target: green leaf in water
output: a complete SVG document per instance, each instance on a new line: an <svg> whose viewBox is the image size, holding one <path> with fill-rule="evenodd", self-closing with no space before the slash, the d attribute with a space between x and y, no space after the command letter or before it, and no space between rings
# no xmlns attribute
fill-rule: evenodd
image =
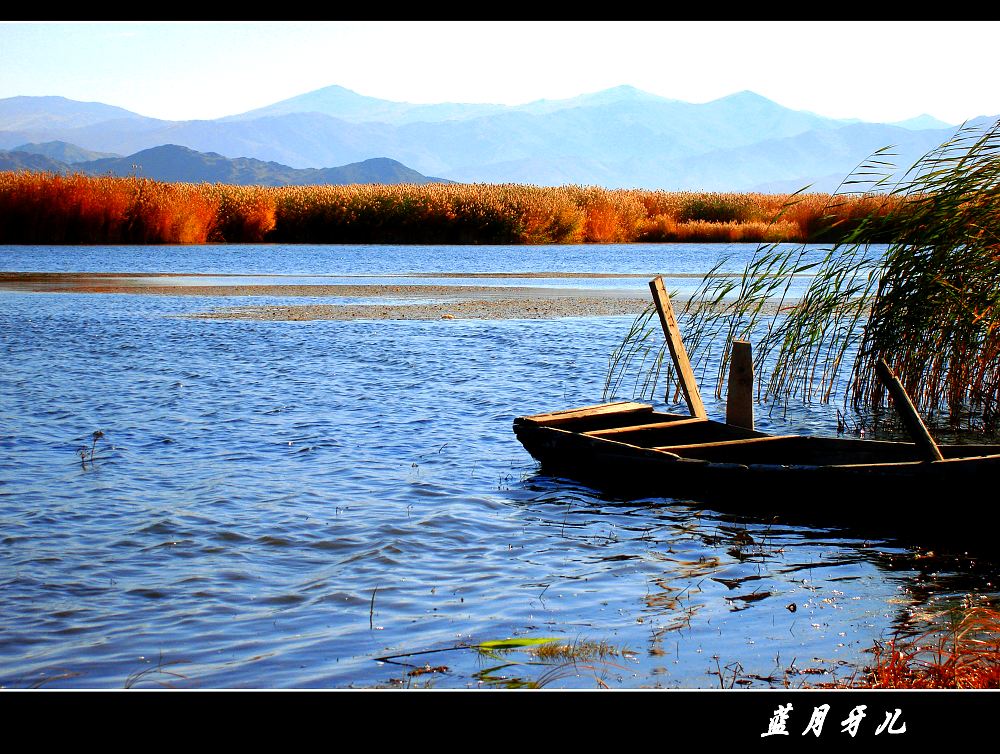
<svg viewBox="0 0 1000 754"><path fill-rule="evenodd" d="M535 646L552 642L558 641L558 637L546 637L542 638L528 638L485 641L473 646L483 651L514 649Z"/></svg>

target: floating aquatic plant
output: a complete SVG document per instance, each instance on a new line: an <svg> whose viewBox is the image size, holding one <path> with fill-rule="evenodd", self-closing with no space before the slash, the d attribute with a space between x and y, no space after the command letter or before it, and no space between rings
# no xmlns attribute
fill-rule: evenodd
<svg viewBox="0 0 1000 754"><path fill-rule="evenodd" d="M95 461L96 446L98 441L106 436L102 430L97 430L91 434L92 443L89 449L85 446L80 448L77 452L80 457L82 468L86 469L88 461L92 468Z"/></svg>

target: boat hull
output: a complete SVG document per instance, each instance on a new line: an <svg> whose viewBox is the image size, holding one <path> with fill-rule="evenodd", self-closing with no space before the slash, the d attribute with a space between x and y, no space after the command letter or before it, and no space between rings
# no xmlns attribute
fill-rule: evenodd
<svg viewBox="0 0 1000 754"><path fill-rule="evenodd" d="M687 417L647 412L572 418L573 411L519 418L514 423L514 433L547 474L568 477L623 498L656 497L710 504L714 508L764 516L776 515L789 522L822 520L853 525L861 523L905 529L939 526L942 518L960 516L967 525L991 527L1000 522L994 504L966 506L964 498L990 498L1000 476L1000 446L942 446L946 458L941 461L921 461L913 444L833 438L776 437L711 422L697 423ZM671 443L669 438L689 440L697 430L706 441Z"/></svg>

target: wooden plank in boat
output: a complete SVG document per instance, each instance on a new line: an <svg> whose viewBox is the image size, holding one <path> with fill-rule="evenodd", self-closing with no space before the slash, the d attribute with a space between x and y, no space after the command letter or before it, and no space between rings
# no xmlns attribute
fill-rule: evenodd
<svg viewBox="0 0 1000 754"><path fill-rule="evenodd" d="M651 422L641 425L637 422L627 427L621 427L622 431L603 436L597 435L595 439L612 439L633 445L649 448L671 444L677 445L766 436L767 434L714 421L684 417L680 420L661 422ZM604 427L594 426L587 427L588 437L590 432L611 428L611 424ZM658 416L654 413L652 417Z"/></svg>
<svg viewBox="0 0 1000 754"><path fill-rule="evenodd" d="M622 401L581 407L523 417L526 421L553 426L572 421L598 416L621 415L653 412L653 407L648 404Z"/></svg>
<svg viewBox="0 0 1000 754"><path fill-rule="evenodd" d="M664 450L674 452L692 449L701 449L738 447L742 445L755 445L774 441L796 439L801 440L804 438L800 435L768 435L768 436L744 438L739 439L687 444L685 445L671 445L657 446L655 450Z"/></svg>
<svg viewBox="0 0 1000 754"><path fill-rule="evenodd" d="M612 438L616 435L631 432L660 429L668 427L675 427L701 423L705 423L708 420L700 418L684 418L644 424L621 426L594 430L582 433L592 437L607 438Z"/></svg>

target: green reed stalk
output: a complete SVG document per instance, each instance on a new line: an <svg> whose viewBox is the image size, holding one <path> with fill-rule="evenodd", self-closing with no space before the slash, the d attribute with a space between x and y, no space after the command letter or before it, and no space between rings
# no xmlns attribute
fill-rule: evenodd
<svg viewBox="0 0 1000 754"><path fill-rule="evenodd" d="M1000 417L1000 121L985 127L967 126L916 163L892 185L892 153L885 147L860 164L830 197L813 231L816 237L841 238L811 259L805 245L761 243L737 280L717 275L719 264L704 276L694 296L683 306L686 348L701 375L716 349L722 349L715 378L715 394L721 397L733 339L754 339L758 400L830 402L846 383L843 398L857 409L874 409L885 404L885 391L875 375L875 364L884 359L897 374L918 407L933 416L937 411L955 421L975 415L985 422ZM810 285L798 301L791 300L790 287L795 276L810 275ZM794 212L801 197L792 195L772 221ZM875 254L873 239L887 239L885 253ZM867 189L861 199L853 193L860 187Z"/></svg>

